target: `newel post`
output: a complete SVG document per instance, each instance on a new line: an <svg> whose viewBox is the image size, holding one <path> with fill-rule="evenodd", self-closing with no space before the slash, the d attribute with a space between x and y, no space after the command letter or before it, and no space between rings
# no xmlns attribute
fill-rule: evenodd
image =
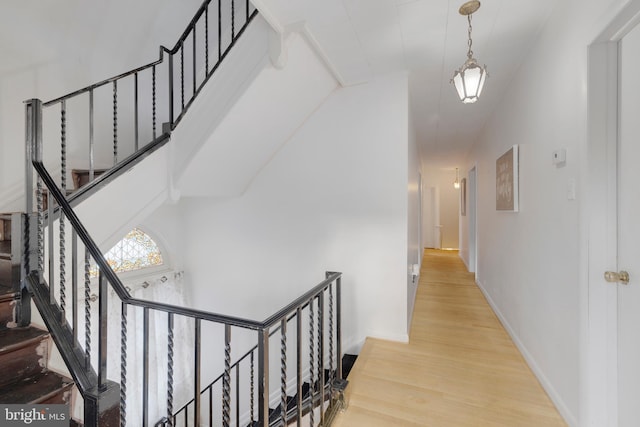
<svg viewBox="0 0 640 427"><path fill-rule="evenodd" d="M24 277L28 276L31 272L39 270L39 237L37 233L37 212L34 212L34 204L33 202L35 190L34 179L35 171L33 165L33 160L42 161L42 102L38 99L25 100L25 198L26 202L25 211L27 216L25 226L24 239L25 237L24 266Z"/></svg>
<svg viewBox="0 0 640 427"><path fill-rule="evenodd" d="M258 413L259 427L269 427L269 328L258 330Z"/></svg>
<svg viewBox="0 0 640 427"><path fill-rule="evenodd" d="M25 216L12 215L12 256L12 260L19 260L20 268L19 292L22 294L16 310L16 319L19 326L27 326L31 321L31 296L27 286L29 273L39 270L39 242L37 232L37 215L34 211L34 176L33 159L42 160L42 102L38 99L25 100Z"/></svg>

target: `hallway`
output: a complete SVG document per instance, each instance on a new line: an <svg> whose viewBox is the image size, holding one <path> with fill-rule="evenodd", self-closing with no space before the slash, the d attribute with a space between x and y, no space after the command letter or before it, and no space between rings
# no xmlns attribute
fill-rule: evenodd
<svg viewBox="0 0 640 427"><path fill-rule="evenodd" d="M349 377L350 384L347 390L348 409L338 417L334 425L338 427L373 426L431 426L435 427L486 426L520 427L525 426L566 426L562 419L486 301L455 251L425 250L410 335L410 344L404 344L373 339L367 340Z"/></svg>

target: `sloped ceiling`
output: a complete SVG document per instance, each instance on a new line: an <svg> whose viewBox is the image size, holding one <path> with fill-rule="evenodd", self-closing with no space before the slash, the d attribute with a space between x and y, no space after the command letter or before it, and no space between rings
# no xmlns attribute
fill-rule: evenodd
<svg viewBox="0 0 640 427"><path fill-rule="evenodd" d="M466 58L467 42L467 19L457 12L465 0L259 0L258 4L268 10L283 27L300 21L304 21L346 83L353 84L365 81L373 75L402 71L409 71L411 112L418 139L423 165L454 169L464 158L466 152L501 98L517 69L548 18L557 0L482 0L481 8L473 15L473 52L478 61L487 65L490 75L481 98L476 104L463 105L458 99L450 82L454 70L460 67Z"/></svg>
<svg viewBox="0 0 640 427"><path fill-rule="evenodd" d="M476 104L464 105L459 102L449 81L453 72L465 61L467 44L467 19L457 13L461 0L256 0L256 7L269 14L283 27L304 21L346 84L357 84L379 74L403 71L409 72L411 112L423 163L449 169L457 166L495 107L558 0L482 0L482 7L473 16L473 49L476 59L488 66L490 75L481 98ZM95 0L23 0L0 2L0 77L67 56L89 72L79 74L86 80L75 84L74 89L157 58L157 46L174 42L199 5L201 0L112 0L107 2Z"/></svg>

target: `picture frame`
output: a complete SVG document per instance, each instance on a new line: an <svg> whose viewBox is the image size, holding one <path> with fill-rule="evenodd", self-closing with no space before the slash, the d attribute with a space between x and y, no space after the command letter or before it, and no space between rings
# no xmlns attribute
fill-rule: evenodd
<svg viewBox="0 0 640 427"><path fill-rule="evenodd" d="M460 212L461 216L466 216L466 192L467 182L466 178L462 178L460 184Z"/></svg>
<svg viewBox="0 0 640 427"><path fill-rule="evenodd" d="M519 212L519 152L518 145L513 145L510 149L498 158L496 162L496 211Z"/></svg>

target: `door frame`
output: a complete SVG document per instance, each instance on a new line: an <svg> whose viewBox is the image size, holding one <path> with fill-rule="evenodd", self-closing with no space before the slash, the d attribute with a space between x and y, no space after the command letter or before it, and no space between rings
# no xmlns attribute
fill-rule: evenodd
<svg viewBox="0 0 640 427"><path fill-rule="evenodd" d="M477 165L475 165L467 172L468 180L467 193L468 201L467 205L468 225L468 243L469 265L469 270L474 273L476 282L479 274L477 272L478 268L478 251L477 212L478 214L477 208L478 204L477 199L478 195L477 188Z"/></svg>
<svg viewBox="0 0 640 427"><path fill-rule="evenodd" d="M580 283L587 284L580 289L581 324L580 339L581 369L579 425L601 427L618 426L618 399L617 286L606 283L603 277L605 270L617 271L617 157L619 122L618 114L619 42L640 20L640 0L631 0L618 10L612 12L602 20L603 28L588 47L587 110L587 148L581 156L581 182L585 183L585 191L581 194L580 211L585 213L581 222L581 262Z"/></svg>

